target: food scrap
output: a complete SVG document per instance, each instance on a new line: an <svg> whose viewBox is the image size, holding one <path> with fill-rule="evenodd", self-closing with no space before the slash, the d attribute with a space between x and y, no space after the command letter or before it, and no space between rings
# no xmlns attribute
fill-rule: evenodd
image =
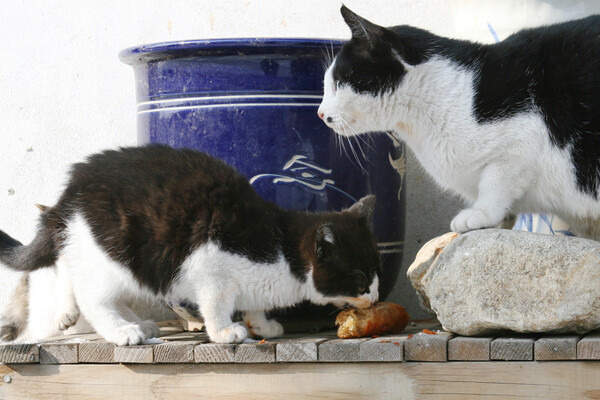
<svg viewBox="0 0 600 400"><path fill-rule="evenodd" d="M259 344L264 344L266 341L267 340L263 338L262 340L257 343Z"/></svg>
<svg viewBox="0 0 600 400"><path fill-rule="evenodd" d="M356 338L382 334L387 333L400 333L407 325L409 316L404 308L394 303L385 302L381 302L369 308L353 308L340 312L337 317L335 323L338 328L337 334L339 338L345 339L350 338Z"/></svg>
<svg viewBox="0 0 600 400"><path fill-rule="evenodd" d="M423 331L421 332L432 335L438 334L437 333L428 329L423 329Z"/></svg>

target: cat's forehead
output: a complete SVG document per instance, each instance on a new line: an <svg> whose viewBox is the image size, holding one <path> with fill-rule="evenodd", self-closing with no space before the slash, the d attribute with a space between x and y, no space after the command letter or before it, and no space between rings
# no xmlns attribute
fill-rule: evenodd
<svg viewBox="0 0 600 400"><path fill-rule="evenodd" d="M406 72L402 62L399 58L393 51L383 52L373 49L361 42L350 41L345 44L335 58L333 63L330 68L331 74L331 78L337 85L347 85L354 89L357 93L378 95L391 89L392 90L398 86Z"/></svg>

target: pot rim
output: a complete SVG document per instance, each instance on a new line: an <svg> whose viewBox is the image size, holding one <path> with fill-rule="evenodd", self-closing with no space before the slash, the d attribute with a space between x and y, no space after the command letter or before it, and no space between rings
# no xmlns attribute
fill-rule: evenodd
<svg viewBox="0 0 600 400"><path fill-rule="evenodd" d="M345 41L338 39L310 38L226 38L224 39L205 39L174 41L153 43L130 47L119 52L119 58L122 62L134 66L141 64L168 59L213 55L225 56L234 55L259 54L263 53L267 54L284 51L293 54L305 52L309 49L327 50L328 49L339 50Z"/></svg>

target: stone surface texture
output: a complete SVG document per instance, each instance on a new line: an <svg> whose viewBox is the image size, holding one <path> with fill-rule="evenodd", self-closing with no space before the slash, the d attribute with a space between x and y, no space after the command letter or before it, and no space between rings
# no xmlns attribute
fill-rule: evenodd
<svg viewBox="0 0 600 400"><path fill-rule="evenodd" d="M512 230L486 229L461 234L449 233L431 240L421 248L407 274L424 308L432 310L446 330L462 335L481 335L504 330L511 330L517 332L584 333L600 328L600 243L586 239L546 235Z"/></svg>

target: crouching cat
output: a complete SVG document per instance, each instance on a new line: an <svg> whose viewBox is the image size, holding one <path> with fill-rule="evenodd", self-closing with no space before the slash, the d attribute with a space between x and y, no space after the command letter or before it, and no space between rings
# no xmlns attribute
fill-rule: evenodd
<svg viewBox="0 0 600 400"><path fill-rule="evenodd" d="M95 330L107 340L118 345L133 345L160 334L155 322L141 320L125 303L127 298L159 296L188 299L198 304L211 340L220 343L242 342L249 335L246 325L232 321L234 310L243 311L245 324L258 336L267 338L281 335L284 329L277 321L267 319L265 312L277 308L292 306L306 300L319 304L329 303L367 307L378 300L379 253L369 225L374 209L375 196L366 196L346 211L320 214L283 210L259 197L245 178L222 162L200 152L153 145L105 152L91 156L86 163L74 164L69 182L58 202L41 216L37 234L31 244L23 246L7 239L0 241L0 261L15 270L28 271L55 265L63 288L59 324L63 329L73 325L81 312Z"/></svg>
<svg viewBox="0 0 600 400"><path fill-rule="evenodd" d="M453 218L450 229L459 232L497 226L508 212L542 212L558 215L571 224L579 235L600 240L600 16L521 31L496 44L487 45L448 39L411 26L381 27L342 7L342 15L352 31L352 38L342 48L325 74L323 100L318 112L323 121L340 135L352 136L370 132L385 131L404 141L413 151L424 168L442 187L459 195L472 205Z"/></svg>

